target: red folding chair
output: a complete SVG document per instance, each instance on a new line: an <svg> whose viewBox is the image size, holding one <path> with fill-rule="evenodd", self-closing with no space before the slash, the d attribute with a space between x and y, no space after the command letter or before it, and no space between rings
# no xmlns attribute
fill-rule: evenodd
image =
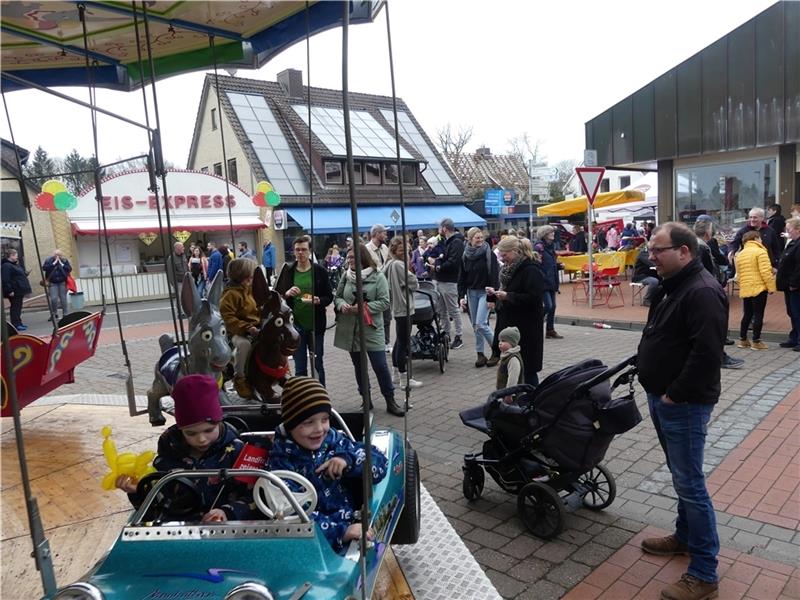
<svg viewBox="0 0 800 600"><path fill-rule="evenodd" d="M595 276L595 286L598 291L599 304L603 304L610 308L616 308L623 307L625 304L619 276L620 267L601 268ZM615 297L619 299L619 304L614 304Z"/></svg>

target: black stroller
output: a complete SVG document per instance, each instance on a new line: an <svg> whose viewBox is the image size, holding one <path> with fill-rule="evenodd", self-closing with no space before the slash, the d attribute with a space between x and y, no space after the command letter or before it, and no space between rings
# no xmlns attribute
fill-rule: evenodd
<svg viewBox="0 0 800 600"><path fill-rule="evenodd" d="M463 423L488 435L481 452L465 455L463 470L463 494L468 501L479 498L483 490L486 470L503 490L517 495L518 514L533 535L546 539L554 537L562 530L566 504L575 508L581 505L593 510L602 510L612 503L616 494L616 485L612 474L600 464L614 435L628 431L642 420L634 399L633 381L637 371L634 356L609 369L600 360L587 360L551 374L536 388L525 384L493 392L484 405L462 411L460 416ZM612 398L612 391L622 384L628 384L628 393L620 398ZM623 371L621 375L610 386L609 379ZM510 396L513 400L510 405L503 400Z"/></svg>
<svg viewBox="0 0 800 600"><path fill-rule="evenodd" d="M433 282L427 281L419 281L419 287L414 293L414 300L415 312L412 318L412 324L417 326L417 330L411 337L411 358L416 359L432 359L438 362L440 372L444 374L448 362L450 343L449 335L442 329L441 320L443 303L441 297Z"/></svg>

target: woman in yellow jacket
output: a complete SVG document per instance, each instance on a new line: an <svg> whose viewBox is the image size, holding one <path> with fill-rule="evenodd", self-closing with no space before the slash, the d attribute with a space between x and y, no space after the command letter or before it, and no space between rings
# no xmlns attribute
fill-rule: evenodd
<svg viewBox="0 0 800 600"><path fill-rule="evenodd" d="M736 346L743 348L752 348L756 350L763 350L769 347L760 339L763 320L768 295L776 291L776 285L768 252L761 242L758 231L749 231L742 236L743 248L736 256L735 262L739 283L739 295L743 302L743 314L740 326L740 339ZM752 320L753 328L753 340L752 345L746 336Z"/></svg>

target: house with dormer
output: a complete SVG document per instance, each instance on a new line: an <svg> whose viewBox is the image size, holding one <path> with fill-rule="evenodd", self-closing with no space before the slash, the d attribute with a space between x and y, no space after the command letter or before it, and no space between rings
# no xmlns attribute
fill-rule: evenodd
<svg viewBox="0 0 800 600"><path fill-rule="evenodd" d="M280 197L281 223L266 217L271 226L259 233L258 245L271 238L281 256L284 242L303 232L314 235L317 257L334 241L341 245L352 229L342 93L336 90L303 86L301 71L290 69L279 74L277 82L208 75L204 83L187 168L219 175L244 189L253 190L259 181L268 180ZM367 232L374 223L381 223L391 230L401 229L400 196L402 188L407 229L432 231L443 217L452 217L458 227L485 226L485 220L465 206L465 189L403 100L396 98L400 164L398 169L392 97L350 92L349 98L355 192L359 232ZM263 218L270 210L261 208Z"/></svg>

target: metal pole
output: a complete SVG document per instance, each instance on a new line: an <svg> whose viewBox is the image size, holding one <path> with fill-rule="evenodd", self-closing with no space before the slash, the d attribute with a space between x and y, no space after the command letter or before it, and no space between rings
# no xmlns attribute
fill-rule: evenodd
<svg viewBox="0 0 800 600"><path fill-rule="evenodd" d="M593 236L592 225L594 217L593 206L589 203L588 218L588 256L589 278L589 293L588 302L589 308L593 308L593 297L594 296L593 275L594 271L593 266Z"/></svg>

